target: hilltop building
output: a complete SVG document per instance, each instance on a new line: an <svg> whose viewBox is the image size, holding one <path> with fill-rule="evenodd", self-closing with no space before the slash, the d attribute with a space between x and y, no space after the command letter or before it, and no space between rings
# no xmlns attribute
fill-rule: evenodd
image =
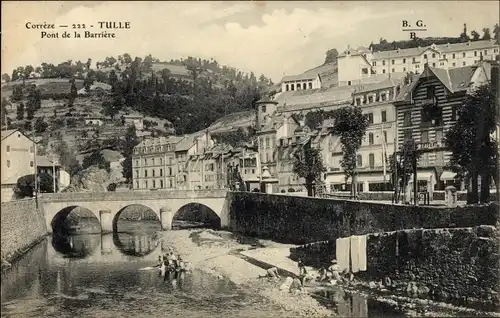
<svg viewBox="0 0 500 318"><path fill-rule="evenodd" d="M426 63L433 67L444 68L442 69L457 68L477 64L481 59L486 60L494 60L495 56L499 54L499 46L492 40L483 40L461 43L433 45L425 47L421 47L374 52L364 47L360 47L357 49L348 48L338 56L338 74L339 86L358 84L363 79L371 77L378 74L385 74L413 72L417 74L422 72Z"/></svg>
<svg viewBox="0 0 500 318"><path fill-rule="evenodd" d="M297 75L289 76L285 76L282 80L282 92L289 91L297 91L304 90L321 89L322 85L321 77L317 74L307 73Z"/></svg>

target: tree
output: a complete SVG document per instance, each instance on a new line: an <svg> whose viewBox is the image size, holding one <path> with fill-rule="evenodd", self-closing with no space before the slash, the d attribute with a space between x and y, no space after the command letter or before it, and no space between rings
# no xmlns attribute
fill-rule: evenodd
<svg viewBox="0 0 500 318"><path fill-rule="evenodd" d="M500 44L500 26L497 22L497 24L495 24L493 31L495 42L496 44Z"/></svg>
<svg viewBox="0 0 500 318"><path fill-rule="evenodd" d="M23 90L21 85L15 85L12 92L11 99L13 101L20 101L22 100L24 96L23 95Z"/></svg>
<svg viewBox="0 0 500 318"><path fill-rule="evenodd" d="M0 112L1 120L1 126L5 126L8 124L7 121L7 106L12 104L4 97L2 97L1 102L1 108Z"/></svg>
<svg viewBox="0 0 500 318"><path fill-rule="evenodd" d="M48 124L44 121L44 117L40 117L36 119L34 128L37 133L41 133L45 132L48 127Z"/></svg>
<svg viewBox="0 0 500 318"><path fill-rule="evenodd" d="M132 170L132 157L135 147L139 142L136 135L136 131L135 126L130 126L127 130L124 138L120 145L120 151L125 159L121 164L122 166L122 174L128 184L131 182L133 177Z"/></svg>
<svg viewBox="0 0 500 318"><path fill-rule="evenodd" d="M480 35L477 31L473 30L471 33L472 39L474 41L476 41L480 39Z"/></svg>
<svg viewBox="0 0 500 318"><path fill-rule="evenodd" d="M109 173L111 169L110 168L110 164L104 157L100 149L95 150L90 156L85 157L82 164L83 169L86 169L92 166L96 166L100 169L104 169L105 170Z"/></svg>
<svg viewBox="0 0 500 318"><path fill-rule="evenodd" d="M35 174L31 174L20 177L17 181L15 191L17 197L20 198L29 197L33 197L34 192L35 188ZM37 187L40 192L49 193L54 193L53 184L53 179L51 175L47 173L41 173L37 175L38 182L37 180Z"/></svg>
<svg viewBox="0 0 500 318"><path fill-rule="evenodd" d="M460 35L460 40L461 42L465 42L469 41L470 38L469 37L467 34L467 27L465 23L464 24L463 32Z"/></svg>
<svg viewBox="0 0 500 318"><path fill-rule="evenodd" d="M10 77L7 73L3 73L5 74L2 74L2 80L6 82L10 82L11 78Z"/></svg>
<svg viewBox="0 0 500 318"><path fill-rule="evenodd" d="M30 78L31 73L35 72L34 71L34 70L33 66L29 65L24 68L24 78Z"/></svg>
<svg viewBox="0 0 500 318"><path fill-rule="evenodd" d="M336 62L337 60L338 54L339 54L337 49L333 48L334 49L331 49L326 52L326 56L324 64L330 63L332 62Z"/></svg>
<svg viewBox="0 0 500 318"><path fill-rule="evenodd" d="M483 31L483 35L482 40L491 40L490 29L488 28L483 28L482 31Z"/></svg>
<svg viewBox="0 0 500 318"><path fill-rule="evenodd" d="M23 120L24 118L24 113L25 109L24 108L24 104L21 102L17 107L17 112L16 119L19 120Z"/></svg>
<svg viewBox="0 0 500 318"><path fill-rule="evenodd" d="M70 80L71 85L68 103L69 108L70 107L72 107L77 96L77 90L75 82L75 80L73 79Z"/></svg>
<svg viewBox="0 0 500 318"><path fill-rule="evenodd" d="M468 203L487 202L489 199L489 184L492 176L496 183L500 181L496 179L496 171L500 168L497 164L498 146L496 142L491 138L491 134L495 131L495 116L490 115L496 113L495 106L495 97L489 84L486 84L479 87L471 93L467 95L457 110L458 119L455 125L447 132L445 140L447 146L452 152L450 163L452 170L462 176L467 176L473 186L468 188ZM481 198L478 197L478 176L481 175Z"/></svg>
<svg viewBox="0 0 500 318"><path fill-rule="evenodd" d="M293 172L299 176L305 179L305 185L307 189L308 196L314 196L313 188L317 180L321 180L322 174L326 169L323 164L321 154L319 150L311 146L311 140L308 140L302 147L301 151L297 151L294 155L293 166Z"/></svg>
<svg viewBox="0 0 500 318"><path fill-rule="evenodd" d="M419 160L421 156L420 152L416 151L416 145L414 139L410 139L401 144L399 150L399 160L393 155L389 155L389 162L390 166L391 176L396 192L396 202L399 202L399 190L404 190L408 185L410 178L413 173L413 162Z"/></svg>
<svg viewBox="0 0 500 318"><path fill-rule="evenodd" d="M352 183L351 190L352 197L357 197L356 159L356 154L361 145L363 139L369 124L368 119L362 112L361 108L349 106L338 109L333 114L335 122L333 127L330 132L340 137L341 146L343 154L341 161L341 165L347 178L351 178Z"/></svg>
<svg viewBox="0 0 500 318"><path fill-rule="evenodd" d="M67 144L62 138L61 134L58 134L54 142L53 147L53 153L57 155L59 159L59 162L64 169L72 176L76 175L82 168L75 156L74 151L70 150Z"/></svg>

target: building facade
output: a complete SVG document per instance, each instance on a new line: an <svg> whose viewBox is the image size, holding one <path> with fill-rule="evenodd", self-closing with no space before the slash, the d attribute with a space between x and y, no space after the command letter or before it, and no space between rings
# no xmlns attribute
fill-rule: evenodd
<svg viewBox="0 0 500 318"><path fill-rule="evenodd" d="M398 145L402 145L405 141L413 139L417 145L417 149L422 153L418 162L417 179L418 183L417 190L423 192L431 192L435 190L443 190L448 185L454 185L458 188L463 190L464 186L448 166L451 153L444 144L444 136L451 126L455 124L457 119L457 108L465 98L466 94L479 85L486 83L489 79L488 73L483 66L468 66L452 69L442 69L430 67L426 65L422 74L411 83L395 103L397 115L397 139ZM413 176L409 182L412 183Z"/></svg>
<svg viewBox="0 0 500 318"><path fill-rule="evenodd" d="M356 49L349 48L338 56L338 77L340 86L357 84L361 80L379 74L403 73L412 72L418 74L422 72L426 63L433 67L447 69L475 65L481 60L494 60L495 56L499 54L499 46L494 41L486 40L472 41L461 43L433 45L422 47L375 52L363 47Z"/></svg>
<svg viewBox="0 0 500 318"><path fill-rule="evenodd" d="M18 178L35 173L35 144L31 139L18 130L6 130L1 132L1 168L2 202L13 200L14 191Z"/></svg>

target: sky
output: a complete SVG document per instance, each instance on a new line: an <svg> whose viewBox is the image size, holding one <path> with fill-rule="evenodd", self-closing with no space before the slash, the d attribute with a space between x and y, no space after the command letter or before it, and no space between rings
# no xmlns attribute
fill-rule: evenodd
<svg viewBox="0 0 500 318"><path fill-rule="evenodd" d="M214 57L220 64L231 66L247 72L252 71L258 76L262 73L277 82L285 75L297 74L322 64L328 49L336 48L341 52L349 46L355 47L377 43L381 37L390 41L409 39L409 33L402 31L402 20L407 20L413 27L416 20L423 20L428 31L416 33L418 37L435 36L459 36L465 22L469 31L476 30L482 35L482 27L488 27L492 30L495 23L499 23L499 1L444 1L440 2L414 1L327 1L305 2L294 1L284 2L277 1L265 2L246 1L234 2L172 2L94 1L90 2L68 1L2 1L2 44L2 73L11 74L13 69L21 65L38 66L43 62L56 64L68 60L86 60L90 57L95 61L125 53L144 58L148 53L163 61L191 56L209 59ZM26 29L26 23L39 24L46 23L60 25L85 24L93 32L99 32L98 21L130 22L130 29L111 31L116 33L116 39L65 39L60 37L65 29L72 34L74 30L58 28L48 32L59 32L59 38L41 39L41 30Z"/></svg>

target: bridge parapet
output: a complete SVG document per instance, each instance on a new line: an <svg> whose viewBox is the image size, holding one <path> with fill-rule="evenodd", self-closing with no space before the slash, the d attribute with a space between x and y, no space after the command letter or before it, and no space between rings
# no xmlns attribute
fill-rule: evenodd
<svg viewBox="0 0 500 318"><path fill-rule="evenodd" d="M101 201L126 201L149 200L181 199L196 198L225 198L229 190L227 189L212 189L208 190L168 190L146 191L135 191L113 192L77 192L55 193L45 193L41 195L40 200L50 202L78 202Z"/></svg>

